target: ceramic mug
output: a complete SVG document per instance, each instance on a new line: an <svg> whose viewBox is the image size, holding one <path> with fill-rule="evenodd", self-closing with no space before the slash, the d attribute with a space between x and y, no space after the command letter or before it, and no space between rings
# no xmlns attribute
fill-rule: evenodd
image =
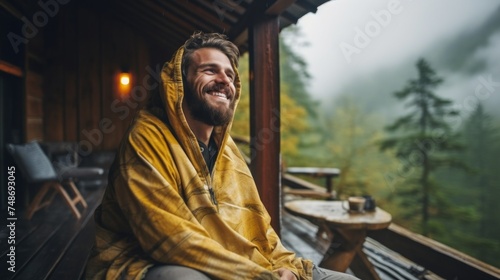
<svg viewBox="0 0 500 280"><path fill-rule="evenodd" d="M356 212L360 213L363 212L365 208L366 198L365 198L361 196L351 196L347 198L348 207L345 206L345 201L342 202L342 207L346 210L350 211L351 212Z"/></svg>

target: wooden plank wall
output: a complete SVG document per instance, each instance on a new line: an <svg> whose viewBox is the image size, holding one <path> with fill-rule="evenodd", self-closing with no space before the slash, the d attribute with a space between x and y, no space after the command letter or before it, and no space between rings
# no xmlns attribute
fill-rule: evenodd
<svg viewBox="0 0 500 280"><path fill-rule="evenodd" d="M26 74L26 104L25 102L26 121L25 125L26 129L25 137L29 140L39 139L43 139L43 112L43 93L42 89L43 83L43 76L38 73L34 71L28 71Z"/></svg>
<svg viewBox="0 0 500 280"><path fill-rule="evenodd" d="M44 107L44 141L77 141L83 154L99 150L111 150L117 147L135 112L147 100L148 86L144 86L145 78L151 85L156 83L148 79L150 72L147 68L156 68L150 62L150 45L141 35L127 26L127 24L102 11L99 7L90 6L81 1L63 6L45 33L46 65ZM130 94L127 98L117 94L117 76L123 67L128 68L132 76Z"/></svg>
<svg viewBox="0 0 500 280"><path fill-rule="evenodd" d="M44 96L43 87L44 82L43 69L43 57L44 51L43 42L43 30L38 30L39 34L31 39L26 52L25 71L25 107L23 111L25 115L24 122L24 127L25 131L24 136L27 140L44 139L43 131L44 121L43 94Z"/></svg>

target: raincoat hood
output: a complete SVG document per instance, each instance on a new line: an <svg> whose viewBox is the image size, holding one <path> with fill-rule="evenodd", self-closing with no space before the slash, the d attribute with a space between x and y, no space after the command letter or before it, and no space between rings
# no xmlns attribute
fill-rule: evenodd
<svg viewBox="0 0 500 280"><path fill-rule="evenodd" d="M197 139L188 124L182 106L185 94L182 70L182 63L184 51L184 47L180 47L169 62L164 63L161 73L161 85L159 93L159 100L162 104L156 104L162 107L171 126L185 150L188 151L192 145L190 143ZM234 115L232 116L231 122L223 126L216 126L213 131L212 136L219 147L224 145L229 133L233 121ZM240 98L241 90L241 84L237 66L233 64L233 70L235 74L234 82L235 90L234 103L235 101L235 110ZM194 161L195 157L189 152L190 159ZM186 138L180 137L186 135Z"/></svg>

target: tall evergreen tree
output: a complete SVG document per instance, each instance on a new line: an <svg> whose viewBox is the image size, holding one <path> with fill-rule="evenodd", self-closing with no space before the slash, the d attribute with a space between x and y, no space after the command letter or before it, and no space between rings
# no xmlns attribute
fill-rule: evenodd
<svg viewBox="0 0 500 280"><path fill-rule="evenodd" d="M462 138L466 148L461 154L464 161L469 165L472 172L448 172L446 180L455 182L454 197L457 204L468 205L474 213L475 219L467 223L447 222L448 228L453 234L447 243L452 246L473 256L496 266L500 265L498 257L500 250L500 242L498 238L500 231L499 219L497 214L500 209L498 202L500 195L500 188L498 170L500 163L499 127L495 127L493 118L485 111L483 105L479 103L475 109L465 121L462 130Z"/></svg>
<svg viewBox="0 0 500 280"><path fill-rule="evenodd" d="M439 168L447 166L463 166L456 158L449 156L448 152L459 150L462 146L456 141L456 137L446 119L455 116L459 113L451 108L452 104L450 100L439 97L433 92L443 81L424 59L419 59L416 65L419 76L415 79L410 79L405 87L394 94L396 98L404 102L409 112L396 120L386 129L394 135L382 141L381 150L394 149L397 157L401 160L401 167L399 171L399 175L403 181L396 191L404 207L408 212L406 216L420 222L420 231L425 235L429 235L437 229L432 229L431 216L445 216L451 205L432 176Z"/></svg>
<svg viewBox="0 0 500 280"><path fill-rule="evenodd" d="M493 176L497 172L500 161L498 146L498 131L492 126L491 117L485 112L482 104L479 104L465 123L463 131L463 135L464 141L467 147L464 158L475 171L473 174L466 177L467 187L472 188L478 191L478 204L480 216L479 229L478 236L494 238L493 227L499 227L495 223L498 219L496 214L500 208L497 202L500 190L497 183Z"/></svg>

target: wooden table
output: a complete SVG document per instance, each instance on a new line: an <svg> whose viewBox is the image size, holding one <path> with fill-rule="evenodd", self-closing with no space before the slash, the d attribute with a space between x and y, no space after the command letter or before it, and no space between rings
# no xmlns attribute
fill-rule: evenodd
<svg viewBox="0 0 500 280"><path fill-rule="evenodd" d="M301 175L307 175L315 177L325 177L326 181L326 191L330 194L333 188L333 183L332 179L339 176L340 174L340 169L335 168L313 167L290 167L286 169L286 173Z"/></svg>
<svg viewBox="0 0 500 280"><path fill-rule="evenodd" d="M345 272L349 266L356 276L362 279L380 279L374 268L362 250L363 245L368 231L384 229L390 225L392 218L390 214L380 208L376 208L374 212L352 213L343 209L341 201L297 200L285 203L285 209L289 212L295 215L306 219L317 225L321 228L326 227L333 236L331 239L330 247L325 254L319 266L336 271Z"/></svg>

